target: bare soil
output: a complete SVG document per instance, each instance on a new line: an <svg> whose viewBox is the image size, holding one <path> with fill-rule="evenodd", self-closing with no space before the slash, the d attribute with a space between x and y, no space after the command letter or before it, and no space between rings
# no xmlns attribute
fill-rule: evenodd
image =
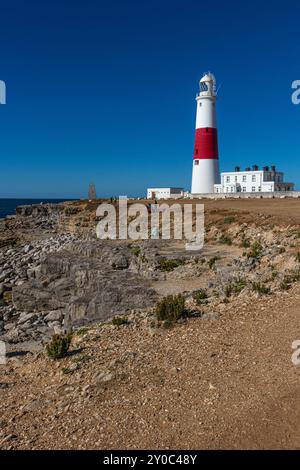
<svg viewBox="0 0 300 470"><path fill-rule="evenodd" d="M58 361L51 361L43 351L22 351L16 347L11 352L6 366L0 366L0 448L5 449L287 449L300 449L300 367L292 363L292 342L300 338L300 282L295 282L288 291L274 291L271 295L234 296L226 302L210 307L207 315L191 318L168 328L154 326L152 313L129 314L129 324L117 327L109 323L92 326L74 335L71 355ZM265 225L283 227L300 225L300 201L291 199L250 200L204 200L208 222L213 221L215 216L234 214L239 222L256 223L264 231ZM205 284L206 279L187 277L181 279L166 277L165 281L153 281L153 286L162 295L196 289ZM236 246L212 245L204 248L204 256L219 256L227 260L241 256L243 250Z"/></svg>

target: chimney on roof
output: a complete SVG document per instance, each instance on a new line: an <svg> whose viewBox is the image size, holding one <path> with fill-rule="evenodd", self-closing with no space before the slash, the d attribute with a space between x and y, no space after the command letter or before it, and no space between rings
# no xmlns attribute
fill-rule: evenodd
<svg viewBox="0 0 300 470"><path fill-rule="evenodd" d="M268 172L269 170L269 166L264 166L263 169L264 171Z"/></svg>
<svg viewBox="0 0 300 470"><path fill-rule="evenodd" d="M235 167L235 172L240 172L240 167L238 166Z"/></svg>
<svg viewBox="0 0 300 470"><path fill-rule="evenodd" d="M274 173L276 171L276 167L277 166L273 165L272 164L271 169Z"/></svg>
<svg viewBox="0 0 300 470"><path fill-rule="evenodd" d="M246 171L250 171L250 167L246 167L245 170Z"/></svg>
<svg viewBox="0 0 300 470"><path fill-rule="evenodd" d="M258 171L258 166L257 165L253 165L252 168L253 171Z"/></svg>

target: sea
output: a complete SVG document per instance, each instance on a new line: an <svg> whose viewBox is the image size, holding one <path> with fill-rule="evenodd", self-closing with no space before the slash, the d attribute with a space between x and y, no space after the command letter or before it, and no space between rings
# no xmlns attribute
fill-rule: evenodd
<svg viewBox="0 0 300 470"><path fill-rule="evenodd" d="M16 207L22 205L27 205L45 203L59 203L68 200L72 200L70 199L4 199L0 198L0 219L5 217L8 215L14 215Z"/></svg>

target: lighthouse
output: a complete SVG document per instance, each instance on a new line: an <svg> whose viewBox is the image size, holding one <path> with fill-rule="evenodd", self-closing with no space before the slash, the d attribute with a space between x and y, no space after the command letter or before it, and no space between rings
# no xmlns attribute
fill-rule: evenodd
<svg viewBox="0 0 300 470"><path fill-rule="evenodd" d="M200 91L196 97L197 106L196 115L196 122L195 139L193 163L191 194L211 193L214 193L214 185L219 183L218 141L217 135L216 114L216 82L214 77L209 71L200 79Z"/></svg>

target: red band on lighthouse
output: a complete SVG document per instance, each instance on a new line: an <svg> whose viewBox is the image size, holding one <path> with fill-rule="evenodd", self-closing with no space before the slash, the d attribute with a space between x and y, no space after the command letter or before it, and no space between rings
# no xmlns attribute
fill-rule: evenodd
<svg viewBox="0 0 300 470"><path fill-rule="evenodd" d="M200 129L196 129L195 134L194 157L194 159L218 159L218 149L217 128L201 128Z"/></svg>

